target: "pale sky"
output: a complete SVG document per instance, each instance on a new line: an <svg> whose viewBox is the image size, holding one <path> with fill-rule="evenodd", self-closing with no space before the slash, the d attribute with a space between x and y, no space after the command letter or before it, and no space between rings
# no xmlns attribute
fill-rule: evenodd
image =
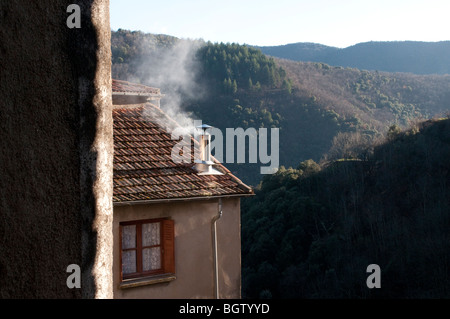
<svg viewBox="0 0 450 319"><path fill-rule="evenodd" d="M279 45L300 42L311 42L344 48L360 42L377 41L441 41L450 40L450 0L270 0L161 0L157 1L145 0L110 0L111 16L111 29L116 30L120 28L134 31L137 30L149 33L172 35L179 38L200 39L213 42L236 43L264 46L269 45Z"/></svg>

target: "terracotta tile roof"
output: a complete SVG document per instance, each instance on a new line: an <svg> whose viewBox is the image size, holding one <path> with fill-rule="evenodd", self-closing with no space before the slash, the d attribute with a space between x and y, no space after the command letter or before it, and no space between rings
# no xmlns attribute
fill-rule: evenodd
<svg viewBox="0 0 450 319"><path fill-rule="evenodd" d="M218 163L214 168L224 173L224 175L198 175L192 164L177 164L172 161L171 156L172 149L178 141L172 140L167 128L178 125L172 120L160 109L151 104L147 103L139 106L129 107L116 106L113 111L114 129L114 187L113 202L118 203L152 200L163 200L184 199L200 197L221 196L228 196L233 195L244 196L253 194L253 190L241 181L222 165Z"/></svg>
<svg viewBox="0 0 450 319"><path fill-rule="evenodd" d="M156 88L149 87L144 85L132 83L125 81L112 79L112 90L114 95L128 95L126 94L136 95L147 96L160 95L160 89Z"/></svg>

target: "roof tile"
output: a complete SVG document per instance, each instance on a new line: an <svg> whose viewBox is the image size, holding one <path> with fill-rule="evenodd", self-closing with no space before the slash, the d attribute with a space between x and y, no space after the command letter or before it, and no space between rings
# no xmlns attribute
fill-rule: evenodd
<svg viewBox="0 0 450 319"><path fill-rule="evenodd" d="M118 203L136 201L182 199L205 197L239 195L244 196L253 194L253 190L243 183L221 164L217 162L215 167L225 175L198 175L192 164L178 164L173 162L171 156L172 149L177 142L171 139L171 134L162 127L177 124L154 105L148 103L135 108L117 107L113 110L114 130L114 187L113 202ZM118 89L120 83L116 82L112 89ZM119 89L130 89L132 88L123 86Z"/></svg>

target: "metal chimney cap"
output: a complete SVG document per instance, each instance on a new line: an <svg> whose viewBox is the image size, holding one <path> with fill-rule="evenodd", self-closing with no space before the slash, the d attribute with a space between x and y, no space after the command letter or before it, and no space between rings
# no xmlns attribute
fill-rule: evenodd
<svg viewBox="0 0 450 319"><path fill-rule="evenodd" d="M213 127L206 124L202 124L201 126L197 126L196 128L200 128L201 129L206 130L210 128L211 128Z"/></svg>

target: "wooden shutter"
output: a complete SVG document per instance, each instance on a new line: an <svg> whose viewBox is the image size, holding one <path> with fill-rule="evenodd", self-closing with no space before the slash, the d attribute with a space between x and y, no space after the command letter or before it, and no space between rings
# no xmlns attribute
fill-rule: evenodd
<svg viewBox="0 0 450 319"><path fill-rule="evenodd" d="M175 248L174 241L175 237L174 230L174 220L162 220L162 228L163 250L163 268L165 273L175 273Z"/></svg>

